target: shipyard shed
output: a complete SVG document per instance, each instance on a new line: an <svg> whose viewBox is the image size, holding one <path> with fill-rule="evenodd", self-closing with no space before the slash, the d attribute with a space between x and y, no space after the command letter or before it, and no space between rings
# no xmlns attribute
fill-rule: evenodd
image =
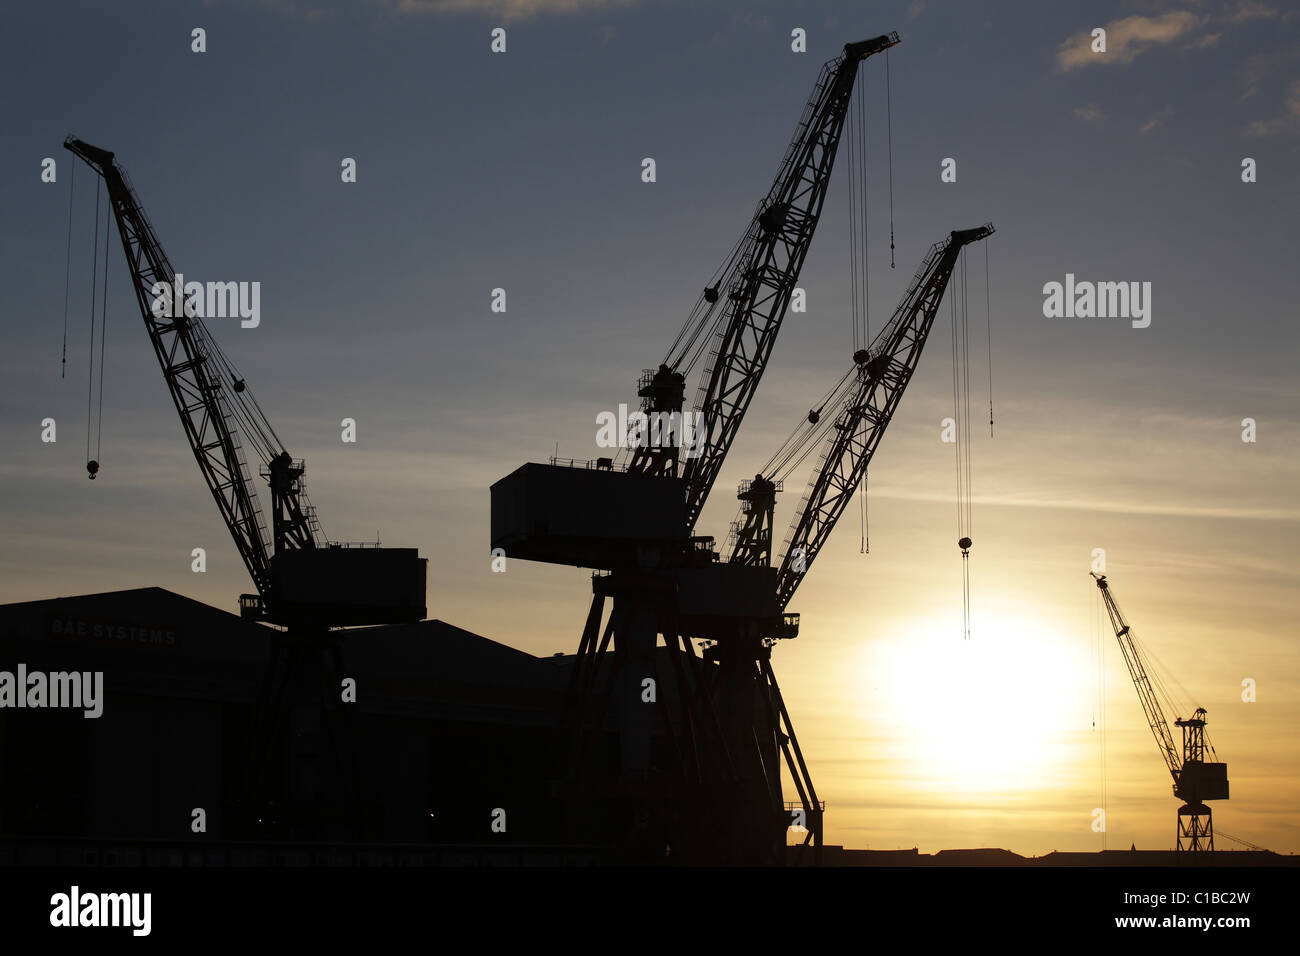
<svg viewBox="0 0 1300 956"><path fill-rule="evenodd" d="M252 745L253 715L275 633L269 628L158 587L0 605L0 670L103 672L103 716L90 720L78 709L0 708L0 842L40 839L216 841L272 839L274 835L248 831L235 810ZM539 658L433 619L431 621L349 630L342 646L345 673L356 680L355 716L361 829L352 839L374 843L543 843L553 828L548 779L555 754L556 718L570 658ZM488 827L496 807L509 813L508 832L493 834ZM191 833L192 809L205 809L206 833Z"/></svg>

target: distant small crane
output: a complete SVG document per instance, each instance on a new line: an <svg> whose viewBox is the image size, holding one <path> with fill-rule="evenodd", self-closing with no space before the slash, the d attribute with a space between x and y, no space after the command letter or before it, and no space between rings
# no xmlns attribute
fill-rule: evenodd
<svg viewBox="0 0 1300 956"><path fill-rule="evenodd" d="M1175 743L1163 710L1147 671L1142 652L1112 595L1106 576L1092 573L1100 591L1148 722L1173 780L1173 793L1185 803L1178 809L1177 828L1177 850L1195 852L1215 850L1211 810L1206 801L1229 798L1226 764L1218 761L1205 736L1207 710L1198 706L1190 718L1176 718L1174 724L1182 730L1181 754Z"/></svg>

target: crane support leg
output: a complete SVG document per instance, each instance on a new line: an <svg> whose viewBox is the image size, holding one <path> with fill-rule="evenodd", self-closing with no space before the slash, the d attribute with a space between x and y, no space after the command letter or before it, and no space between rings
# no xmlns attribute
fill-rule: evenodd
<svg viewBox="0 0 1300 956"><path fill-rule="evenodd" d="M564 724L569 737L569 777L560 784L571 839L612 843L642 857L713 862L737 861L768 862L772 854L755 852L756 835L765 829L746 807L755 797L741 782L727 729L720 716L715 666L698 656L677 622L670 579L638 575L596 576L594 596L572 674ZM601 626L606 597L613 599L608 622ZM764 786L762 806L770 809L770 798ZM753 738L752 723L745 730Z"/></svg>
<svg viewBox="0 0 1300 956"><path fill-rule="evenodd" d="M1214 852L1212 815L1211 808L1203 803L1189 803L1179 807L1177 822L1177 852Z"/></svg>
<svg viewBox="0 0 1300 956"><path fill-rule="evenodd" d="M699 657L677 616L670 576L618 573L593 577L594 595L571 674L561 736L568 741L568 777L555 788L564 802L570 840L615 844L647 860L661 858L708 863L775 864L788 860L785 842L791 827L804 836L798 860L815 862L821 853L823 812L770 663L770 647L759 639L730 635ZM782 792L782 763L799 794L797 802L786 805Z"/></svg>
<svg viewBox="0 0 1300 956"><path fill-rule="evenodd" d="M327 631L311 628L277 633L263 679L264 686L252 724L253 750L245 785L249 834L292 839L349 839L360 833L360 816L354 704L342 702L343 660L338 641Z"/></svg>
<svg viewBox="0 0 1300 956"><path fill-rule="evenodd" d="M790 812L790 825L796 828L802 826L806 833L801 846L812 846L812 864L819 865L822 858L824 805L819 801L772 668L769 656L760 662L769 702L773 712L773 724L777 727L778 738L788 771L799 796L799 807L786 807ZM798 815L802 810L802 820Z"/></svg>

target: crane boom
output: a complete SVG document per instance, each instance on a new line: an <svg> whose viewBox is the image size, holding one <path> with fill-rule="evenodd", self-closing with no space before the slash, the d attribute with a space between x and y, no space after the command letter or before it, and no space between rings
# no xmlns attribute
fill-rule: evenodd
<svg viewBox="0 0 1300 956"><path fill-rule="evenodd" d="M965 246L990 236L994 231L991 222L977 228L953 231L947 239L931 247L887 325L881 330L871 348L854 355L856 386L843 402L832 427L826 430L826 449L804 502L793 521L777 577L778 606L784 610L858 487L917 365L960 253ZM733 560L747 551L739 546L733 554Z"/></svg>
<svg viewBox="0 0 1300 956"><path fill-rule="evenodd" d="M315 547L317 530L310 507L303 499L297 478L302 474L301 464L289 458L267 423L250 420L247 407L236 408L227 394L227 388L245 390L242 379L224 382L222 373L230 367L188 302L160 316L153 307L155 285L174 286L175 273L123 169L114 161L114 154L69 136L63 144L103 177L130 271L132 286L152 344L193 454L259 594L265 599L271 591L270 542L240 439L237 414L255 430L254 440L271 451L266 463L272 470L273 498L277 499L274 541L280 547Z"/></svg>
<svg viewBox="0 0 1300 956"><path fill-rule="evenodd" d="M1114 598L1105 575L1100 575L1092 572L1101 593L1109 618L1118 641L1149 726L1177 790L1182 766L1182 759L1159 701L1147 672L1143 656L1132 635L1130 626L1125 619Z"/></svg>
<svg viewBox="0 0 1300 956"><path fill-rule="evenodd" d="M115 162L114 154L69 136L64 145L103 177L123 245L140 311L191 449L258 593L240 597L241 614L247 618L314 629L421 620L425 612L426 564L415 549L338 545L325 539L304 488L305 465L287 452L249 389L202 321L202 313L189 288L176 288L179 281L123 169ZM271 499L271 526L268 532L244 451L246 441L260 461L259 474L268 481Z"/></svg>
<svg viewBox="0 0 1300 956"><path fill-rule="evenodd" d="M895 32L869 40L845 45L843 54L825 64L770 190L758 208L724 276L704 293L696 310L706 307L700 323L708 323L725 289L725 302L713 330L713 359L702 380L697 405L703 424L692 445L698 453L688 457L684 468L687 535L693 529L754 394L773 347L821 213L859 62L901 42ZM644 380L641 395L651 401L649 411L681 412L684 376L675 369L687 362L692 347L689 341L677 355L670 354L655 377ZM629 472L677 474L678 449L637 447Z"/></svg>

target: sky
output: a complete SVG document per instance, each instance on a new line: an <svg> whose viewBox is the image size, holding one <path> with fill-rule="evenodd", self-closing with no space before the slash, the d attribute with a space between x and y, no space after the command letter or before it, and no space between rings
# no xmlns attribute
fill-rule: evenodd
<svg viewBox="0 0 1300 956"><path fill-rule="evenodd" d="M5 74L2 255L5 295L0 422L0 602L157 585L229 610L250 583L185 444L115 248L110 261L100 478L85 480L93 200L85 167L77 172L70 269L65 268L72 155L59 147L67 133L116 152L176 269L192 277L261 282L261 325L209 321L293 455L307 459L308 489L330 539L416 546L429 560L428 615L535 654L575 651L590 595L589 571L515 561L495 575L489 560L488 486L526 461L597 457L596 414L634 400L638 373L660 362L683 318L766 192L821 65L849 42L896 30L886 105L884 56L865 63L871 323L883 324L927 248L952 230L990 221L987 339L974 334L972 636L963 641L953 450L940 436L953 405L947 303L868 476L869 552L851 509L789 608L802 614L801 637L776 648L773 663L826 812L826 841L870 848L1000 846L1022 853L1172 845L1176 802L1088 574L1096 548L1133 628L1210 719L1210 734L1232 780L1232 800L1215 806L1215 828L1285 853L1300 849L1295 560L1300 459L1296 245L1300 141L1300 15L1281 2L732 3L577 0L283 0L165 4L8 3L0 45ZM732 495L848 366L852 350L845 154L800 279L809 308L790 316L698 528L722 538L737 506ZM1077 279L1151 283L1151 320L1044 317L1044 286ZM973 329L984 319L984 249L968 258ZM891 148L896 269L888 262ZM795 487L777 502L780 532L799 498ZM59 376L68 275L67 375ZM191 572L192 548L207 549L207 572ZM357 442L340 441L342 418L357 420ZM356 159L357 182L341 183L342 158ZM506 53L490 52L493 28L506 29ZM41 182L43 158L57 159L57 181ZM56 419L57 442L41 442L42 419ZM492 289L506 289L506 312L491 312ZM994 437L981 430L991 385ZM191 52L193 28L206 30L206 52ZM643 158L656 159L656 182L641 181ZM1096 27L1107 30L1106 53L1090 50ZM944 159L956 159L956 182L940 181ZM807 52L791 51L793 29L806 31ZM1106 809L1106 833L1093 832L1094 808Z"/></svg>

